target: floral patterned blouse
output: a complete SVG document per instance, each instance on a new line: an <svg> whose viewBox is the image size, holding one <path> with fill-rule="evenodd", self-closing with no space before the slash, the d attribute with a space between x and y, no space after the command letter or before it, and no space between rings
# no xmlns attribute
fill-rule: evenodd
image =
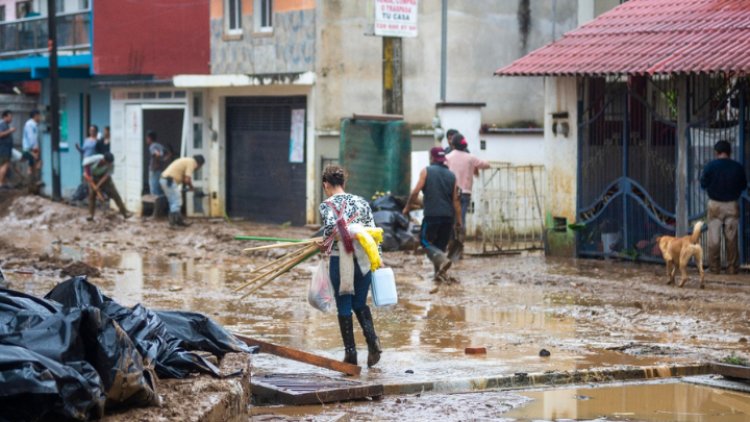
<svg viewBox="0 0 750 422"><path fill-rule="evenodd" d="M343 211L345 218L349 224L358 223L365 227L375 227L371 209L368 202L361 197L346 193L341 194L336 194L330 197L320 205L319 209L323 224L323 234L324 238L328 238L333 232L336 225L336 220L339 212ZM354 217L353 221L349 222L353 215ZM335 207L335 211L331 206Z"/></svg>

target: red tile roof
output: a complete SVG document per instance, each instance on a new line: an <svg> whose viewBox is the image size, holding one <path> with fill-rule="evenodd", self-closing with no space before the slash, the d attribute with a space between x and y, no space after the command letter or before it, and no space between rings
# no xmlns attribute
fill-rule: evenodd
<svg viewBox="0 0 750 422"><path fill-rule="evenodd" d="M580 27L565 34L561 39L537 50L496 71L495 75L512 76L644 74L695 73L723 72L750 73L750 0L630 0Z"/></svg>

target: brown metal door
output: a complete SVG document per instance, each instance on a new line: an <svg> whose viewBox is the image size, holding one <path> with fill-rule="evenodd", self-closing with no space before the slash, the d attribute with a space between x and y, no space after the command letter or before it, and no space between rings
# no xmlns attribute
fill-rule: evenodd
<svg viewBox="0 0 750 422"><path fill-rule="evenodd" d="M227 212L230 217L240 217L259 222L280 223L290 222L294 225L305 225L306 179L306 163L290 163L291 116L294 109L305 109L306 96L291 97L229 97L226 102L227 153L226 160L227 196Z"/></svg>

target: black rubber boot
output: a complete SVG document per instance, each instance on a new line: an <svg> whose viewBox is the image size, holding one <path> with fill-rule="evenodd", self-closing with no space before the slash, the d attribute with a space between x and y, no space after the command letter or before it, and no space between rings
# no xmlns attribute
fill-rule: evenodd
<svg viewBox="0 0 750 422"><path fill-rule="evenodd" d="M190 225L184 220L184 219L181 213L175 213L175 223L177 226L186 227Z"/></svg>
<svg viewBox="0 0 750 422"><path fill-rule="evenodd" d="M452 262L445 253L433 246L431 246L426 248L427 255L430 260L433 264L435 272L434 277L436 279L438 279L445 274L452 264Z"/></svg>
<svg viewBox="0 0 750 422"><path fill-rule="evenodd" d="M343 362L355 365L357 365L357 354L353 330L353 323L352 316L343 316L339 315L338 318L341 334L345 350L345 356Z"/></svg>
<svg viewBox="0 0 750 422"><path fill-rule="evenodd" d="M369 307L365 305L361 310L354 311L361 326L368 345L368 360L367 358L368 367L372 367L379 362L382 351L380 343L375 331L372 315Z"/></svg>
<svg viewBox="0 0 750 422"><path fill-rule="evenodd" d="M168 215L170 228L171 227L173 227L177 225L176 222L175 216L178 214L170 212Z"/></svg>

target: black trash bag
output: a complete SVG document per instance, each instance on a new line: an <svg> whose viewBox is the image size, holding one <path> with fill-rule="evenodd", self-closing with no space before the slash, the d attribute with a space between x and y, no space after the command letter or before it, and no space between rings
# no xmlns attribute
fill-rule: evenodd
<svg viewBox="0 0 750 422"><path fill-rule="evenodd" d="M408 231L396 231L396 237L399 243L399 250L414 250L419 248L420 244L419 238L413 234Z"/></svg>
<svg viewBox="0 0 750 422"><path fill-rule="evenodd" d="M409 220L403 213L399 212L394 214L394 222L395 228L403 230L408 230L410 221Z"/></svg>
<svg viewBox="0 0 750 422"><path fill-rule="evenodd" d="M172 311L154 311L167 327L169 333L180 339L183 346L189 350L199 350L209 352L221 358L227 353L234 352L254 353L258 347L250 347L229 333L222 327L209 318L199 313Z"/></svg>
<svg viewBox="0 0 750 422"><path fill-rule="evenodd" d="M167 327L156 313L140 305L130 308L126 308L102 294L96 286L88 282L85 277L74 277L59 284L44 297L70 306L95 306L119 324L125 331L149 366L153 365L159 377L174 378L183 378L194 372L206 373L218 377L222 376L218 368L200 355L190 352L183 347L183 340L170 333ZM197 339L201 334L194 332L189 338ZM217 325L215 329L224 331L226 337L232 336ZM225 349L223 353L238 351L233 349ZM196 350L204 350L198 347L193 348L186 343L187 347Z"/></svg>
<svg viewBox="0 0 750 422"><path fill-rule="evenodd" d="M0 325L7 323L17 312L23 311L27 311L44 315L49 315L58 312L62 307L57 303L39 298L20 292L8 289L0 289Z"/></svg>
<svg viewBox="0 0 750 422"><path fill-rule="evenodd" d="M107 395L107 408L136 407L143 407L160 405L161 401L157 391L157 382L155 373L151 367L144 367L143 358L125 331L114 321L96 308L86 308L86 318L82 326L84 339L89 343L95 339L95 347L87 346L87 359L95 367L101 378Z"/></svg>
<svg viewBox="0 0 750 422"><path fill-rule="evenodd" d="M373 212L380 211L392 211L401 212L406 205L393 196L389 195L380 197L372 201L370 205Z"/></svg>
<svg viewBox="0 0 750 422"><path fill-rule="evenodd" d="M396 222L396 217L397 213L393 211L377 211L373 213L373 220L376 227L380 227L384 229L393 228Z"/></svg>
<svg viewBox="0 0 750 422"><path fill-rule="evenodd" d="M185 350L181 345L181 340L169 333L166 326L155 313L139 304L130 309L122 306L113 301L108 301L103 306L102 311L118 322L132 340L147 363L153 365L158 375L165 378L186 378L190 373L199 372L208 374L218 377L222 376L219 369L203 357L195 353Z"/></svg>
<svg viewBox="0 0 750 422"><path fill-rule="evenodd" d="M0 326L0 344L22 347L65 365L75 365L90 364L97 372L107 396L107 407L134 406L146 406L160 404L155 389L155 378L149 369L144 369L141 356L124 331L111 319L95 307L77 308L65 308L51 313L48 308L43 307L32 310L16 309L0 310L0 319L6 322ZM20 303L17 308L29 303L27 298L14 297L4 292L0 292L0 300L10 304L14 299ZM37 298L40 304L46 301Z"/></svg>
<svg viewBox="0 0 750 422"><path fill-rule="evenodd" d="M17 421L58 420L63 419L84 421L101 418L104 414L105 402L105 394L101 387L101 381L95 369L86 362L81 362L65 365L48 358L31 350L16 346L0 344L0 412L0 420Z"/></svg>
<svg viewBox="0 0 750 422"><path fill-rule="evenodd" d="M45 295L45 299L51 300L61 304L62 306L72 308L79 308L91 306L101 309L105 302L111 301L111 299L101 294L99 288L87 281L86 276L77 276L57 284L52 290Z"/></svg>
<svg viewBox="0 0 750 422"><path fill-rule="evenodd" d="M386 252L395 251L399 251L399 243L398 239L393 231L384 229L383 237L383 241L381 244L381 249Z"/></svg>

